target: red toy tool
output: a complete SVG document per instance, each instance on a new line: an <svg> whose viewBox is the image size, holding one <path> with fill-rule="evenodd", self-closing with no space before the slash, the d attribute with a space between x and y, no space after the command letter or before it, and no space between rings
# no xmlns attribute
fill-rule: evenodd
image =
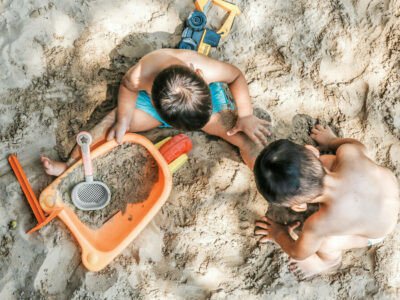
<svg viewBox="0 0 400 300"><path fill-rule="evenodd" d="M15 155L10 155L8 159L11 166L31 207L32 210L39 224L27 232L28 234L36 231L41 228L47 224L59 214L63 209L59 209L52 211L50 215L46 217L35 195L19 162Z"/></svg>
<svg viewBox="0 0 400 300"><path fill-rule="evenodd" d="M181 155L186 153L186 154L190 152L192 148L192 143L190 139L187 135L183 134L179 134L174 137L170 139L169 139L161 146L159 150L167 162L167 163L171 163L173 161Z"/></svg>

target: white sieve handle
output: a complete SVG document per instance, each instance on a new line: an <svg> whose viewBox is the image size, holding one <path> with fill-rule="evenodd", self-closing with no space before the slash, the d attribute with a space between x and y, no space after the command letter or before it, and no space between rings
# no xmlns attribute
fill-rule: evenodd
<svg viewBox="0 0 400 300"><path fill-rule="evenodd" d="M92 140L92 139L91 135L87 132L80 132L77 136L77 143L80 145L81 149L83 162L85 178L86 181L91 182L93 181L93 169L92 162L90 154L90 144Z"/></svg>

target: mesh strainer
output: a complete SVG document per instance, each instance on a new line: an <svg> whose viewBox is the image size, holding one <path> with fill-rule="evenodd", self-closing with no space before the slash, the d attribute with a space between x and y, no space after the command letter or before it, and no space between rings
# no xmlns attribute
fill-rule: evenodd
<svg viewBox="0 0 400 300"><path fill-rule="evenodd" d="M85 177L85 181L78 184L73 188L71 198L75 206L82 210L96 210L104 208L109 202L111 194L109 189L106 184L100 181L93 181L93 172L92 163L90 155L90 149L89 147L92 141L92 136L87 132L80 132L77 137L77 143L81 148L84 170Z"/></svg>

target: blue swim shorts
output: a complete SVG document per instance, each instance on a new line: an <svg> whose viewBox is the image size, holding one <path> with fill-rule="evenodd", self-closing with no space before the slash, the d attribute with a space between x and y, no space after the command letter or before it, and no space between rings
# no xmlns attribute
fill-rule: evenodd
<svg viewBox="0 0 400 300"><path fill-rule="evenodd" d="M228 109L235 110L235 106L228 98L220 82L218 82L209 84L210 89L213 108L212 115L220 111ZM168 125L161 117L153 106L150 98L146 91L140 91L136 103L136 108L137 108L143 111L158 120L163 124L158 127L160 128L167 127L172 129L172 126Z"/></svg>

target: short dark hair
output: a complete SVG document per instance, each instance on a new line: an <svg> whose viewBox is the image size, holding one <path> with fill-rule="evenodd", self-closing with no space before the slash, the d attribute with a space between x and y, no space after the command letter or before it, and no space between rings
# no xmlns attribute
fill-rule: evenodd
<svg viewBox="0 0 400 300"><path fill-rule="evenodd" d="M254 168L255 179L258 190L268 202L275 204L286 206L303 203L311 200L322 194L323 184L323 179L326 173L321 162L311 151L300 145L294 143L286 139L282 139L273 142L266 147L259 155L256 160Z"/></svg>
<svg viewBox="0 0 400 300"><path fill-rule="evenodd" d="M152 97L154 105L163 120L170 125L176 128L186 130L198 130L204 127L208 122L211 116L212 110L211 92L207 83L190 68L180 65L172 65L159 73L154 80L152 87Z"/></svg>

